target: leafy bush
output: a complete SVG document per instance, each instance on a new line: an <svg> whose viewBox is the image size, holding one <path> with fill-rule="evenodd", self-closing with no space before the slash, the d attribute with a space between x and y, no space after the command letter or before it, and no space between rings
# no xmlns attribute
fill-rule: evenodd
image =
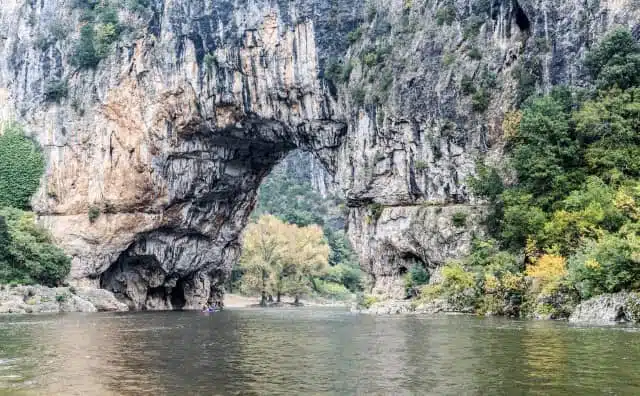
<svg viewBox="0 0 640 396"><path fill-rule="evenodd" d="M384 209L384 205L383 205L379 203L371 203L370 205L369 203L369 208L372 218L376 221L379 219Z"/></svg>
<svg viewBox="0 0 640 396"><path fill-rule="evenodd" d="M483 112L487 110L489 106L489 93L484 89L478 89L473 93L472 98L472 107L474 111L479 112Z"/></svg>
<svg viewBox="0 0 640 396"><path fill-rule="evenodd" d="M340 300L345 300L351 297L351 293L344 285L337 283L320 280L316 280L316 285L318 292L318 294L324 297L329 298Z"/></svg>
<svg viewBox="0 0 640 396"><path fill-rule="evenodd" d="M599 88L611 88L616 86L620 88L625 89L640 85L640 44L634 39L632 34L628 29L622 28L618 28L607 35L599 45L587 54L585 64L591 73Z"/></svg>
<svg viewBox="0 0 640 396"><path fill-rule="evenodd" d="M414 168L419 171L424 171L424 170L428 169L428 165L426 161L421 160L417 160L414 164Z"/></svg>
<svg viewBox="0 0 640 396"><path fill-rule="evenodd" d="M101 214L101 211L99 207L95 206L90 206L89 209L88 213L88 217L90 222L93 223L98 219Z"/></svg>
<svg viewBox="0 0 640 396"><path fill-rule="evenodd" d="M108 55L112 44L117 41L122 30L119 20L117 9L106 3L88 2L78 2L75 7L83 7L85 15L82 19L87 23L81 28L79 41L76 43L72 62L75 66L85 68L95 68L101 60Z"/></svg>
<svg viewBox="0 0 640 396"><path fill-rule="evenodd" d="M367 295L363 293L359 293L357 296L357 305L360 307L367 309L369 308L379 301L377 297L371 295Z"/></svg>
<svg viewBox="0 0 640 396"><path fill-rule="evenodd" d="M436 12L435 17L437 25L441 26L444 25L451 25L455 21L456 15L456 10L454 5L449 3L440 8Z"/></svg>
<svg viewBox="0 0 640 396"><path fill-rule="evenodd" d="M68 85L67 80L52 80L46 83L44 90L44 94L45 100L58 102L62 99L67 97L68 93Z"/></svg>
<svg viewBox="0 0 640 396"><path fill-rule="evenodd" d="M476 47L472 47L468 52L468 56L473 60L478 60L482 59L482 54L480 50Z"/></svg>
<svg viewBox="0 0 640 396"><path fill-rule="evenodd" d="M363 62L366 66L371 67L375 66L378 62L378 54L375 52L370 52L366 54L365 53L363 60Z"/></svg>
<svg viewBox="0 0 640 396"><path fill-rule="evenodd" d="M39 187L41 177L44 171L44 157L36 142L25 136L21 128L15 124L10 124L4 128L4 132L0 137L0 206L9 206L23 209L28 207L31 197Z"/></svg>
<svg viewBox="0 0 640 396"><path fill-rule="evenodd" d="M363 32L361 27L359 27L354 30L348 33L347 38L349 42L353 44L361 38Z"/></svg>
<svg viewBox="0 0 640 396"><path fill-rule="evenodd" d="M584 245L575 255L570 258L568 263L570 279L577 288L583 298L589 298L597 294L617 292L624 290L640 290L640 239L637 234L626 235L607 235L603 236L599 241L593 240L586 241Z"/></svg>
<svg viewBox="0 0 640 396"><path fill-rule="evenodd" d="M128 0L126 4L128 9L133 12L141 12L145 11L149 8L151 4L151 0Z"/></svg>
<svg viewBox="0 0 640 396"><path fill-rule="evenodd" d="M452 221L454 226L459 228L464 227L466 226L467 216L468 215L464 212L455 212L452 217Z"/></svg>
<svg viewBox="0 0 640 396"><path fill-rule="evenodd" d="M211 74L213 70L214 65L217 64L217 60L215 54L211 53L208 53L204 56L203 61L207 74Z"/></svg>
<svg viewBox="0 0 640 396"><path fill-rule="evenodd" d="M323 277L327 282L331 282L339 284L343 286L348 290L352 292L356 292L362 289L362 272L358 267L352 266L342 263L329 268L327 274Z"/></svg>
<svg viewBox="0 0 640 396"><path fill-rule="evenodd" d="M96 67L100 60L100 58L97 53L94 42L95 42L95 33L93 25L87 24L82 27L80 31L80 38L76 45L72 61L73 64L78 67L91 68Z"/></svg>
<svg viewBox="0 0 640 396"><path fill-rule="evenodd" d="M461 91L466 95L473 94L476 90L473 80L473 77L466 75L464 75L461 79Z"/></svg>
<svg viewBox="0 0 640 396"><path fill-rule="evenodd" d="M464 26L463 36L466 41L473 38L479 34L481 28L485 22L485 18L475 15L470 16L465 22L465 28Z"/></svg>
<svg viewBox="0 0 640 396"><path fill-rule="evenodd" d="M420 287L428 283L430 278L430 274L422 265L418 264L414 264L409 270L405 276L405 289L408 296L417 296L420 292Z"/></svg>
<svg viewBox="0 0 640 396"><path fill-rule="evenodd" d="M53 245L49 234L43 229L37 226L35 222L35 216L31 213L11 208L2 208L0 212L0 240L4 247L0 249L0 283L34 284L35 283L53 287L61 284L70 271L71 261L62 250Z"/></svg>

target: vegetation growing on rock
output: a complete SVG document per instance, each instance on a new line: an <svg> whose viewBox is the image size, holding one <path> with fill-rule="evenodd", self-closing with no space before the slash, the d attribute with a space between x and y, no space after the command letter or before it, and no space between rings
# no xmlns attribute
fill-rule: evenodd
<svg viewBox="0 0 640 396"><path fill-rule="evenodd" d="M442 281L422 287L419 294L421 302L441 299L460 310L470 307L476 312L518 316L567 317L578 301L602 294L640 290L640 123L640 68L636 63L640 56L640 47L628 30L615 30L585 57L597 89L592 91L575 88L557 88L548 95L528 98L520 111L506 114L504 125L509 159L507 167L500 169L479 164L477 176L468 182L476 194L486 198L492 207L486 223L494 239L475 241L472 254L463 261L450 263L442 269ZM518 182L506 183L500 175L514 171Z"/></svg>
<svg viewBox="0 0 640 396"><path fill-rule="evenodd" d="M22 209L28 208L30 199L37 189L44 170L44 158L42 152L34 141L27 137L19 126L15 124L10 124L5 127L3 132L0 136L0 206L9 206Z"/></svg>
<svg viewBox="0 0 640 396"><path fill-rule="evenodd" d="M41 151L35 142L25 136L21 128L14 123L5 127L0 139L0 283L57 285L61 284L70 271L71 261L62 250L56 247L47 231L37 225L34 214L21 209L28 209L30 199L37 189L44 170L44 159Z"/></svg>

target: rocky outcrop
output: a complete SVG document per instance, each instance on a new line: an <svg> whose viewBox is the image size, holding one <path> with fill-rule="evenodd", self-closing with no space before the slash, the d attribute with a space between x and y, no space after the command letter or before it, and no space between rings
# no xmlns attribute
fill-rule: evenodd
<svg viewBox="0 0 640 396"><path fill-rule="evenodd" d="M577 323L606 324L627 323L640 323L640 294L636 293L623 293L603 295L590 299L579 304L569 318L570 322Z"/></svg>
<svg viewBox="0 0 640 396"><path fill-rule="evenodd" d="M95 69L73 67L83 12L70 0L43 0L36 2L11 1L0 4L0 120L16 119L40 142L47 156L47 172L32 205L58 242L73 258L72 283L111 290L133 309L194 308L220 299L221 287L239 253L241 233L254 206L258 186L274 165L295 148L310 152L344 190L349 207L348 230L364 269L372 275L374 289L390 295L398 294L398 278L415 263L433 270L447 260L467 253L472 236L481 234L482 202L476 202L465 185L478 159L501 161L502 119L526 90L548 91L552 85L573 82L581 76L580 58L587 47L617 23L634 28L639 11L631 0L585 2L558 0L432 1L361 1L303 0L251 0L242 2L179 0L152 0L145 11L117 10L126 30ZM66 94L53 100L45 93L54 81L66 83ZM329 66L343 58L339 79ZM91 222L89 212L102 214Z"/></svg>
<svg viewBox="0 0 640 396"><path fill-rule="evenodd" d="M117 300L113 294L106 290L65 288L51 288L40 286L16 286L0 285L0 314L48 313L77 312L96 312L119 311L127 311L128 307Z"/></svg>

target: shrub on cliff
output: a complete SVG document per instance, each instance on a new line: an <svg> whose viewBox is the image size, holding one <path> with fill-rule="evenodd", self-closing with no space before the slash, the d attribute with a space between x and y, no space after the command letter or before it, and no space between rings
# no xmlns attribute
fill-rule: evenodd
<svg viewBox="0 0 640 396"><path fill-rule="evenodd" d="M4 132L0 137L0 206L9 206L23 209L28 207L31 197L39 187L40 179L44 171L44 157L36 142L25 136L21 128L15 124L10 124L4 128Z"/></svg>
<svg viewBox="0 0 640 396"><path fill-rule="evenodd" d="M31 213L12 208L1 208L0 213L0 242L3 246L0 250L0 283L40 284L52 287L60 285L69 273L71 265L71 261L62 250L53 245L51 238L47 231L37 225L35 221L35 216Z"/></svg>
<svg viewBox="0 0 640 396"><path fill-rule="evenodd" d="M628 29L623 28L619 28L608 34L593 50L588 53L585 63L591 74L600 88L605 88L618 87L624 89L640 85L640 46Z"/></svg>

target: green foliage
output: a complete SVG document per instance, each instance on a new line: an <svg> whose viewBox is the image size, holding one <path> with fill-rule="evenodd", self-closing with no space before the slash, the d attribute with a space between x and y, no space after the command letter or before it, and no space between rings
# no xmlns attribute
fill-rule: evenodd
<svg viewBox="0 0 640 396"><path fill-rule="evenodd" d="M212 72L214 67L217 63L216 55L212 53L208 53L204 56L203 61L207 74L210 75Z"/></svg>
<svg viewBox="0 0 640 396"><path fill-rule="evenodd" d="M358 293L357 298L357 305L362 308L367 309L371 307L376 303L379 301L377 297L376 296L368 295L362 293Z"/></svg>
<svg viewBox="0 0 640 396"><path fill-rule="evenodd" d="M375 203L370 203L368 206L371 216L375 222L376 221L380 218L380 217L384 209L384 205L377 203L373 202Z"/></svg>
<svg viewBox="0 0 640 396"><path fill-rule="evenodd" d="M449 53L444 55L443 54L442 62L444 66L449 66L453 64L455 62L456 58L454 54Z"/></svg>
<svg viewBox="0 0 640 396"><path fill-rule="evenodd" d="M640 46L633 37L630 31L624 28L618 28L607 35L601 43L588 53L585 62L586 65L599 88L604 89L615 87L625 89L640 85Z"/></svg>
<svg viewBox="0 0 640 396"><path fill-rule="evenodd" d="M359 40L362 36L363 32L362 27L359 27L354 30L348 33L347 37L348 41L352 44Z"/></svg>
<svg viewBox="0 0 640 396"><path fill-rule="evenodd" d="M461 91L466 95L473 94L476 90L473 80L473 77L472 77L468 75L464 75L461 80Z"/></svg>
<svg viewBox="0 0 640 396"><path fill-rule="evenodd" d="M487 90L483 89L478 89L473 93L472 98L472 107L474 111L479 112L483 112L487 110L489 106L489 100L490 96Z"/></svg>
<svg viewBox="0 0 640 396"><path fill-rule="evenodd" d="M335 282L331 282L322 280L316 280L317 293L322 297L334 299L339 300L345 300L349 299L352 295L351 291L344 286L343 284Z"/></svg>
<svg viewBox="0 0 640 396"><path fill-rule="evenodd" d="M520 186L534 195L540 205L545 209L549 208L551 203L560 199L579 186L584 177L579 168L581 164L580 146L575 134L570 128L570 115L563 104L551 95L531 101L523 111L523 115L518 134L513 141L514 145L512 153L514 167L517 172Z"/></svg>
<svg viewBox="0 0 640 396"><path fill-rule="evenodd" d="M640 289L640 126L640 89L635 75L640 69L633 66L639 49L629 32L618 30L611 34L588 55L586 62L600 89L590 96L577 89L556 89L544 97L528 98L521 111L510 113L505 132L510 160L506 165L512 167L517 182L506 187L497 170L481 165L477 166L477 176L469 179L468 184L474 193L488 198L491 205L492 233L498 240L494 242L477 242L472 253L465 261L466 268L475 268L483 297L478 306L493 312L502 305L504 314L513 303L529 305L535 311L563 317L567 315L576 299L571 290L577 290L583 299L603 293ZM531 286L523 286L522 264L527 264L527 276L533 280ZM526 261L518 263L514 256L523 253Z"/></svg>
<svg viewBox="0 0 640 396"><path fill-rule="evenodd" d="M466 226L467 218L467 213L463 212L457 212L453 214L452 218L452 222L455 227L460 228L464 227Z"/></svg>
<svg viewBox="0 0 640 396"><path fill-rule="evenodd" d="M64 80L51 80L46 83L44 90L44 94L45 100L50 101L60 102L60 100L67 97L68 93L68 85L67 80L63 79Z"/></svg>
<svg viewBox="0 0 640 396"><path fill-rule="evenodd" d="M76 45L72 62L76 67L91 68L96 67L100 60L95 47L95 33L93 25L87 24L80 29L80 38Z"/></svg>
<svg viewBox="0 0 640 396"><path fill-rule="evenodd" d="M438 26L447 25L451 25L455 21L456 17L456 8L452 3L448 3L437 9L435 16L436 22Z"/></svg>
<svg viewBox="0 0 640 396"><path fill-rule="evenodd" d="M378 54L374 51L375 52L370 52L364 55L363 62L366 66L371 67L377 65L379 58L378 59Z"/></svg>
<svg viewBox="0 0 640 396"><path fill-rule="evenodd" d="M324 198L316 192L305 175L298 173L302 169L308 169L312 165L306 162L310 157L295 153L290 160L286 159L284 164L277 166L263 182L258 192L258 204L253 214L254 219L266 214L271 214L286 222L302 226L317 224L323 227L324 236L330 248L329 261L330 267L326 274L321 277L323 281L339 283L354 292L362 288L361 281L363 275L354 252L343 230L344 218L345 214L340 208L343 204L341 199L337 197Z"/></svg>
<svg viewBox="0 0 640 396"><path fill-rule="evenodd" d="M423 171L427 169L428 169L428 165L426 161L420 160L416 160L414 164L414 168L418 171Z"/></svg>
<svg viewBox="0 0 640 396"><path fill-rule="evenodd" d="M83 9L84 14L82 19L86 22L80 31L80 37L75 46L74 54L72 58L72 62L75 66L83 68L93 68L97 66L99 62L109 54L112 44L118 40L122 30L119 20L117 9L113 7L107 2L77 1L75 6Z"/></svg>
<svg viewBox="0 0 640 396"><path fill-rule="evenodd" d="M408 296L417 296L420 291L420 287L428 283L430 278L429 272L425 269L423 265L419 264L415 264L409 268L409 270L405 276L405 289Z"/></svg>
<svg viewBox="0 0 640 396"><path fill-rule="evenodd" d="M353 100L355 104L359 104L360 105L364 104L366 95L366 91L365 90L362 86L358 86L358 87L353 88L351 94Z"/></svg>
<svg viewBox="0 0 640 396"><path fill-rule="evenodd" d="M463 36L466 41L475 37L479 34L481 28L485 22L485 18L475 15L470 16L465 22L465 24L463 32Z"/></svg>
<svg viewBox="0 0 640 396"><path fill-rule="evenodd" d="M126 5L127 7L130 11L139 13L148 10L151 4L151 0L127 0Z"/></svg>
<svg viewBox="0 0 640 396"><path fill-rule="evenodd" d="M476 176L470 177L467 181L468 186L469 186L475 195L487 197L490 201L495 202L505 189L504 183L496 168L487 166L482 163L478 163L476 166Z"/></svg>
<svg viewBox="0 0 640 396"><path fill-rule="evenodd" d="M513 76L517 83L518 88L517 93L517 102L519 105L525 102L526 99L535 94L537 82L540 80L542 72L542 66L540 60L534 57L524 62L524 64L515 66L512 71Z"/></svg>
<svg viewBox="0 0 640 396"><path fill-rule="evenodd" d="M0 206L9 206L19 208L28 208L31 197L39 187L41 177L44 171L44 157L36 142L25 136L21 128L15 124L10 124L4 127L4 132L0 137Z"/></svg>
<svg viewBox="0 0 640 396"><path fill-rule="evenodd" d="M70 271L71 259L65 255L63 251L53 245L49 234L43 229L37 226L35 222L35 216L31 213L11 208L0 208L0 240L3 246L0 250L0 283L33 284L41 284L53 287L61 284Z"/></svg>
<svg viewBox="0 0 640 396"><path fill-rule="evenodd" d="M617 292L624 290L640 290L640 238L637 234L623 235L606 234L598 240L588 239L577 253L569 259L568 267L571 281L577 288L583 298L589 298L597 294Z"/></svg>
<svg viewBox="0 0 640 396"><path fill-rule="evenodd" d="M473 60L478 60L482 59L482 54L480 50L476 47L474 46L467 53L469 57Z"/></svg>
<svg viewBox="0 0 640 396"><path fill-rule="evenodd" d="M99 207L95 206L90 206L88 212L88 217L90 222L93 223L100 217L101 213L101 211Z"/></svg>

